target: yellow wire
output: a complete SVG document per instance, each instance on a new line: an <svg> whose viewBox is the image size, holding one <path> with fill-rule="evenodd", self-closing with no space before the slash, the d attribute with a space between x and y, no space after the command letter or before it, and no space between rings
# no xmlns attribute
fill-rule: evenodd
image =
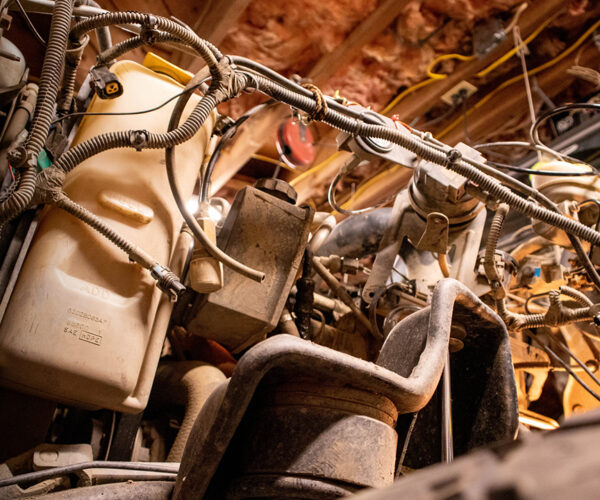
<svg viewBox="0 0 600 500"><path fill-rule="evenodd" d="M445 79L448 75L433 72L433 68L441 61L451 59L458 59L464 61L472 60L474 56L467 56L459 54L445 54L432 61L427 68L426 72L429 79L420 82L406 89L397 96L383 109L382 114L386 114L392 109L405 97L411 93L438 80ZM486 75L515 54L518 49L514 48L508 52L475 75L478 77L482 77ZM544 22L530 35L522 42L526 45L536 38L551 21L558 15L556 13Z"/></svg>
<svg viewBox="0 0 600 500"><path fill-rule="evenodd" d="M398 102L404 98L407 95L419 89L436 81L435 79L429 79L420 82L406 89L397 96L382 110L381 114L386 114L394 108Z"/></svg>
<svg viewBox="0 0 600 500"><path fill-rule="evenodd" d="M282 167L287 170L295 172L296 170L292 168L283 162L265 155L255 153L249 156L251 157L251 158L268 163Z"/></svg>
<svg viewBox="0 0 600 500"><path fill-rule="evenodd" d="M437 73L433 72L433 69L441 62L445 60L449 60L456 59L462 61L469 61L476 57L472 55L468 56L452 53L440 56L433 60L428 66L426 72L427 76L432 79L439 80L444 79L449 75L445 74Z"/></svg>
<svg viewBox="0 0 600 500"><path fill-rule="evenodd" d="M597 21L575 42L567 49L553 59L527 72L527 76L532 76L554 65L559 62L570 54L576 49L594 32L596 28L600 27L600 21ZM468 116L487 102L505 88L519 81L525 77L522 73L504 82L478 102L473 107L466 111L465 115ZM440 138L444 136L462 122L463 117L459 117L442 131L438 135Z"/></svg>

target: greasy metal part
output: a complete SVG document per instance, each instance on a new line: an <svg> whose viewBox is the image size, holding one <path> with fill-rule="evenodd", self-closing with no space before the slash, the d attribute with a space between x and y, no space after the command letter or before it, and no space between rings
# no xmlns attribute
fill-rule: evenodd
<svg viewBox="0 0 600 500"><path fill-rule="evenodd" d="M443 213L433 212L427 215L425 228L420 238L415 245L417 249L425 251L431 251L440 254L445 255L448 245L449 220Z"/></svg>
<svg viewBox="0 0 600 500"><path fill-rule="evenodd" d="M370 303L376 292L383 287L390 276L395 261L405 238L412 244L413 250L408 252L415 258L407 266L414 278L423 279L430 286L434 286L441 275L431 273L432 266L425 264L419 252L433 252L444 255L454 246L454 256L451 276L465 283L470 287L474 285L473 273L477 260L477 254L485 220L485 211L479 200L468 193L466 189L467 179L453 172L441 169L429 162L419 165L408 187L397 195L387 227L369 277L363 289L363 301ZM477 155L477 159L481 157L477 152L460 143L457 147L466 156Z"/></svg>
<svg viewBox="0 0 600 500"><path fill-rule="evenodd" d="M322 256L327 256L333 254L348 257L360 258L376 252L380 242L389 224L389 219L392 209L388 207L384 207L365 213L355 215L347 218L342 221L334 228L329 236L319 248L316 254Z"/></svg>
<svg viewBox="0 0 600 500"><path fill-rule="evenodd" d="M342 302L349 307L360 322L373 336L377 340L381 340L379 336L368 319L354 302L344 287L327 269L321 262L319 257L313 257L312 263L315 270Z"/></svg>
<svg viewBox="0 0 600 500"><path fill-rule="evenodd" d="M430 252L441 254L453 253L450 270L450 276L464 283L470 288L475 288L476 283L475 270L478 259L479 246L485 225L486 214L481 204L473 206L471 199L466 201L466 209L469 217L464 220L458 215L462 212L454 210L455 218L461 218L462 222L456 226L451 225L452 220L437 211L428 212L425 220L414 208L414 201L411 197L412 183L410 188L399 193L394 203L387 230L383 237L370 274L363 289L362 296L365 302L370 303L377 292L385 285L391 274L397 256L400 252L407 265L409 279L420 279L429 287L433 287L443 275L431 257ZM409 241L409 246L403 246L404 239Z"/></svg>
<svg viewBox="0 0 600 500"><path fill-rule="evenodd" d="M275 197L287 202L291 204L295 204L297 200L297 193L291 185L282 180L274 178L262 178L257 180L254 186L255 188L272 195Z"/></svg>
<svg viewBox="0 0 600 500"><path fill-rule="evenodd" d="M457 173L442 169L431 163L422 163L416 170L409 188L412 208L424 218L431 212L441 212L447 216L451 225L455 226L472 220L483 207L479 200L468 193L466 189L467 179ZM457 147L464 155L469 157L476 155L477 160L483 158L480 154L461 143Z"/></svg>
<svg viewBox="0 0 600 500"><path fill-rule="evenodd" d="M224 287L207 295L198 295L192 299L181 321L190 333L213 339L237 353L261 340L276 327L297 273L308 237L313 211L310 207L299 207L252 187L246 187L238 192L231 209L217 239L219 248L232 257L262 270L266 276L265 282L257 283L226 268L224 272Z"/></svg>
<svg viewBox="0 0 600 500"><path fill-rule="evenodd" d="M412 165L415 159L415 155L386 140L359 136L342 132L337 136L336 141L339 150L353 152L358 162L363 161L368 161L379 158L397 164L408 166ZM351 108L359 112L362 111L361 116L370 118L372 122L396 128L407 135L411 135L409 131L403 127L397 127L396 122L389 118L357 105L352 105Z"/></svg>
<svg viewBox="0 0 600 500"><path fill-rule="evenodd" d="M450 355L453 445L455 456L463 455L473 449L504 439L513 439L518 426L518 410L516 389L508 335L499 331L505 331L505 325L500 325L498 330L484 330L485 324L475 316L457 307L450 321L453 325L462 326L467 335L461 339L464 345L462 349ZM404 463L409 468L421 468L440 461L442 437L442 386L422 410L414 428ZM423 319L430 307L412 314L400 322L393 331L401 325L405 328L404 336L396 336L396 340L403 339L403 344L398 344L397 349L411 360L417 355L413 352L418 348L419 329L423 327ZM397 427L401 441L412 420L407 417L400 417ZM431 312L439 307L438 302L431 301ZM441 283L453 281L444 279Z"/></svg>
<svg viewBox="0 0 600 500"><path fill-rule="evenodd" d="M167 500L170 498L174 485L173 481L159 481L129 481L111 484L106 484L66 490L45 495L44 498L52 500L78 500L84 498L87 500L105 500L108 498L112 500L128 500L134 498L142 498L146 500Z"/></svg>
<svg viewBox="0 0 600 500"><path fill-rule="evenodd" d="M453 434L452 419L452 405L451 382L450 357L450 352L448 352L443 374L442 377L442 389L443 393L442 398L442 458L441 456L442 462L451 462L454 458Z"/></svg>
<svg viewBox="0 0 600 500"><path fill-rule="evenodd" d="M496 437L507 433L506 425L496 426L497 421L507 422L507 415L515 416L509 430L512 434L516 426L516 397L507 332L499 317L461 284L451 279L441 280L433 292L431 306L411 315L394 327L385 341L375 365L371 363L286 335L273 336L250 349L239 361L232 378L209 398L198 418L187 445L183 458L174 498L196 498L205 495L214 476L213 497L220 498L219 482L233 473L225 467L215 475L253 399L258 386L268 377L275 377L279 384L287 380L310 379L381 395L392 401L400 414L417 411L428 402L440 379L445 362L452 318L457 315L461 323L469 325L469 334L474 340L455 356L473 356L479 344L487 345L486 355L477 357L495 377L494 387L486 386L480 396L491 405L475 412L471 406L463 424L472 428L464 435L475 445L483 444L489 437L484 430L490 428ZM365 460L369 453L365 452L361 455L355 455L357 460Z"/></svg>
<svg viewBox="0 0 600 500"><path fill-rule="evenodd" d="M30 210L23 213L19 218L4 225L1 231L4 232L10 226L14 225L14 233L11 234L0 268L0 292L1 296L0 307L0 324L4 316L26 256L34 237L39 221L39 211Z"/></svg>
<svg viewBox="0 0 600 500"><path fill-rule="evenodd" d="M401 246L401 239L400 226L403 221L403 217L405 213L410 207L410 202L407 190L403 190L395 198L391 213L388 220L388 224L380 243L378 251L369 276L363 288L362 297L366 303L370 303L376 293L385 283L389 276Z"/></svg>
<svg viewBox="0 0 600 500"><path fill-rule="evenodd" d="M392 482L394 472L397 438L394 428L397 416L396 406L387 397L348 387L343 387L323 381L301 381L295 382L266 382L257 394L256 402L245 417L237 441L225 459L235 463L237 471L236 486L227 488L226 498L252 498L257 496L262 488L256 491L255 481L266 476L291 479L299 477L320 481L324 485L336 486L343 485L350 491L366 487L380 487ZM316 492L307 496L303 485L295 493L288 487L284 498L314 498ZM366 449L370 450L368 460L357 461L355 457ZM321 491L321 498L337 498Z"/></svg>
<svg viewBox="0 0 600 500"><path fill-rule="evenodd" d="M294 312L296 316L296 323L298 335L302 338L308 339L312 338L310 320L314 302L314 292L315 284L312 278L312 254L309 248L306 248L302 265L302 276L297 280L296 285L297 292L295 297Z"/></svg>

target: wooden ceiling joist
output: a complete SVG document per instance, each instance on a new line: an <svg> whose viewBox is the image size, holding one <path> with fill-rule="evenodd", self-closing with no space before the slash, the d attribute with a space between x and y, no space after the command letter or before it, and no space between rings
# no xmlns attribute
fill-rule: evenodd
<svg viewBox="0 0 600 500"><path fill-rule="evenodd" d="M467 62L457 65L454 71L447 77L417 91L403 99L389 111L389 115L397 114L401 120L409 121L414 118L422 116L434 106L439 104L441 96L450 90L462 81L471 79L479 72L494 62L514 47L513 39L509 36L492 51L483 58L475 58ZM522 37L525 38L551 17L556 15L566 7L567 3L563 0L545 0L541 2L536 2L531 4L520 17L519 26Z"/></svg>
<svg viewBox="0 0 600 500"><path fill-rule="evenodd" d="M527 99L523 79L507 87L467 117L469 138L475 142L485 139L490 133L490 124L504 124L528 114ZM590 42L582 52L573 54L541 73L537 77L539 86L551 99L567 89L573 83L574 77L567 73L567 69L573 65L576 58L578 59L578 64L585 66L594 64L597 59L597 48ZM465 140L465 134L464 127L458 126L442 137L443 142L453 144ZM538 100L538 96L534 95L534 99Z"/></svg>
<svg viewBox="0 0 600 500"><path fill-rule="evenodd" d="M222 42L228 32L235 24L250 2L252 0L205 0L205 5L200 16L191 27L200 37L211 42L217 46ZM191 67L193 56L186 54L179 54L175 59L175 63L184 68L194 71L200 68L204 64L200 61L195 61ZM194 65L198 65L197 69Z"/></svg>
<svg viewBox="0 0 600 500"><path fill-rule="evenodd" d="M383 0L377 8L362 22L357 26L339 46L329 53L324 55L315 65L308 76L318 85L325 83L341 68L351 62L359 53L363 46L371 42L394 21L396 17L402 13L409 0Z"/></svg>

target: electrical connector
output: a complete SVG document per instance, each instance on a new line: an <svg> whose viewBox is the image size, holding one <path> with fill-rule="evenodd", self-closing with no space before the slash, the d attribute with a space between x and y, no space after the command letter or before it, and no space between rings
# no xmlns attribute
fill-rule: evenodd
<svg viewBox="0 0 600 500"><path fill-rule="evenodd" d="M107 66L95 66L90 71L90 84L97 95L102 99L113 99L123 94L123 87L116 75L109 70Z"/></svg>

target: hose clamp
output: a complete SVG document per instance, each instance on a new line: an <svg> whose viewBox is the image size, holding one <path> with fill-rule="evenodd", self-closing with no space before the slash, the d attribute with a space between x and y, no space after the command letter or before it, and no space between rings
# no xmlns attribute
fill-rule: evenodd
<svg viewBox="0 0 600 500"><path fill-rule="evenodd" d="M452 148L446 152L447 160L447 166L449 166L453 165L457 162L462 158L462 153L458 150L456 148Z"/></svg>
<svg viewBox="0 0 600 500"><path fill-rule="evenodd" d="M145 148L147 145L150 133L146 130L138 130L130 132L129 139L130 143L138 152Z"/></svg>
<svg viewBox="0 0 600 500"><path fill-rule="evenodd" d="M139 34L140 38L145 44L149 45L153 45L157 41L159 33L160 33L156 26L152 26L144 24L141 28Z"/></svg>
<svg viewBox="0 0 600 500"><path fill-rule="evenodd" d="M146 28L147 29L155 29L157 26L158 22L158 18L155 16L151 14L147 14L144 16L144 20L142 24L142 29Z"/></svg>

